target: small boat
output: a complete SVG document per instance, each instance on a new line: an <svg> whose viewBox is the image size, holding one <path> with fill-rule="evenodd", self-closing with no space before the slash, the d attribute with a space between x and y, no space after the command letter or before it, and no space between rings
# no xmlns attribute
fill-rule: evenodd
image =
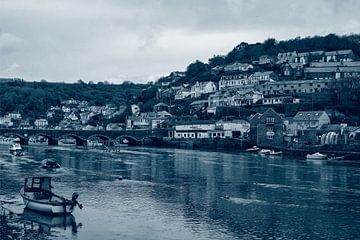
<svg viewBox="0 0 360 240"><path fill-rule="evenodd" d="M320 152L317 152L313 154L307 154L306 157L308 160L317 160L326 159L327 157L327 155L319 153Z"/></svg>
<svg viewBox="0 0 360 240"><path fill-rule="evenodd" d="M327 160L333 161L340 160L344 160L345 156L339 156L331 155L333 156L328 156Z"/></svg>
<svg viewBox="0 0 360 240"><path fill-rule="evenodd" d="M271 152L271 150L269 149L261 149L259 152L259 154L265 155L269 155Z"/></svg>
<svg viewBox="0 0 360 240"><path fill-rule="evenodd" d="M60 164L59 164L55 161L52 159L44 159L41 163L41 168L46 169L56 169L61 167Z"/></svg>
<svg viewBox="0 0 360 240"><path fill-rule="evenodd" d="M254 146L252 147L247 149L244 151L251 152L257 152L261 149L256 146Z"/></svg>
<svg viewBox="0 0 360 240"><path fill-rule="evenodd" d="M279 151L277 152L273 150L272 149L269 153L269 155L274 155L272 156L278 155L282 155L282 151Z"/></svg>
<svg viewBox="0 0 360 240"><path fill-rule="evenodd" d="M71 200L65 198L61 196L55 194L50 190L52 189L51 182L51 177L29 177L25 179L24 187L19 191L22 197L26 208L46 214L69 214L73 212L77 205L82 210L82 205L78 203L77 199L80 194L73 192Z"/></svg>
<svg viewBox="0 0 360 240"><path fill-rule="evenodd" d="M20 144L20 142L16 141L15 140L9 149L10 153L14 155L15 156L23 156L23 153L22 148Z"/></svg>

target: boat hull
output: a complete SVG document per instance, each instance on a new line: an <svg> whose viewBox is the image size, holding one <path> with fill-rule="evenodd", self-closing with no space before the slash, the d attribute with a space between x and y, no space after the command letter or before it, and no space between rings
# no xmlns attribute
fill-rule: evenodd
<svg viewBox="0 0 360 240"><path fill-rule="evenodd" d="M23 199L26 208L35 211L47 214L69 214L73 212L75 207L74 205L69 202L64 202L64 200L57 199L56 201L44 200L36 200L25 194L23 189L21 189L20 193Z"/></svg>

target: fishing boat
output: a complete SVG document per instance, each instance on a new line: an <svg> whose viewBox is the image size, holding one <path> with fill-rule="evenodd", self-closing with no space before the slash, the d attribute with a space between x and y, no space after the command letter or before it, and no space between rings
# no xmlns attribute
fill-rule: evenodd
<svg viewBox="0 0 360 240"><path fill-rule="evenodd" d="M320 152L317 152L313 154L307 154L306 157L308 160L319 160L326 159L327 157L327 155L319 153Z"/></svg>
<svg viewBox="0 0 360 240"><path fill-rule="evenodd" d="M29 177L25 178L24 187L19 191L22 197L26 208L46 214L69 214L73 212L77 205L82 210L82 205L78 203L77 199L80 194L73 192L71 200L67 199L52 192L51 177Z"/></svg>
<svg viewBox="0 0 360 240"><path fill-rule="evenodd" d="M55 169L60 168L60 164L59 164L55 161L52 159L44 159L41 163L41 168L46 169Z"/></svg>
<svg viewBox="0 0 360 240"><path fill-rule="evenodd" d="M331 155L332 156L328 156L327 160L334 161L340 160L344 160L345 158L345 156L341 156Z"/></svg>
<svg viewBox="0 0 360 240"><path fill-rule="evenodd" d="M14 155L15 156L23 156L23 153L22 148L19 141L14 141L10 148L9 149L10 153Z"/></svg>
<svg viewBox="0 0 360 240"><path fill-rule="evenodd" d="M257 152L261 149L256 146L252 146L254 147L249 148L244 151L249 152Z"/></svg>

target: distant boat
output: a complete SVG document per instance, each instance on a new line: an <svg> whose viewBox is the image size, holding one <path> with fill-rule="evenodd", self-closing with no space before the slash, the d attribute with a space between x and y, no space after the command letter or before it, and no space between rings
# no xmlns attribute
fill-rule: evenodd
<svg viewBox="0 0 360 240"><path fill-rule="evenodd" d="M61 196L55 194L50 190L52 189L51 182L51 177L29 177L25 179L24 187L19 191L22 197L26 208L43 213L48 214L69 214L73 212L77 205L82 210L82 205L78 203L77 199L79 195L77 193L73 193L71 200L65 198Z"/></svg>
<svg viewBox="0 0 360 240"><path fill-rule="evenodd" d="M256 146L254 146L252 147L247 149L244 151L251 152L257 152L261 149Z"/></svg>
<svg viewBox="0 0 360 240"><path fill-rule="evenodd" d="M328 156L327 160L333 161L340 160L344 160L345 156Z"/></svg>
<svg viewBox="0 0 360 240"><path fill-rule="evenodd" d="M308 160L319 160L326 159L327 157L327 155L319 153L320 152L317 152L313 154L307 154L306 157Z"/></svg>
<svg viewBox="0 0 360 240"><path fill-rule="evenodd" d="M14 155L15 156L23 156L23 153L22 148L20 144L20 142L16 141L15 140L9 149L10 153Z"/></svg>
<svg viewBox="0 0 360 240"><path fill-rule="evenodd" d="M270 155L271 151L270 149L261 149L259 152L259 154L266 155Z"/></svg>
<svg viewBox="0 0 360 240"><path fill-rule="evenodd" d="M269 153L269 155L282 155L282 151L279 151L277 152L273 150L272 149Z"/></svg>
<svg viewBox="0 0 360 240"><path fill-rule="evenodd" d="M59 164L55 161L51 159L44 159L41 163L41 168L46 169L55 169L60 168L60 164Z"/></svg>

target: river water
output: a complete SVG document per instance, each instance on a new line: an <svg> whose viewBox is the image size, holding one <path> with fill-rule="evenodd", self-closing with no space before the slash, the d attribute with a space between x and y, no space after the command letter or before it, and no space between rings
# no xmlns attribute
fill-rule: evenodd
<svg viewBox="0 0 360 240"><path fill-rule="evenodd" d="M81 149L54 147L26 147L24 157L13 157L8 152L8 146L0 146L0 203L5 207L17 213L23 214L23 206L19 191L26 176L37 175L53 176L54 193L69 197L75 191L80 194L79 200L85 207L81 210L77 209L72 216L65 218L42 217L25 211L23 216L13 218L2 222L0 238L45 239L122 239L130 240L161 239L360 239L360 165L355 162L336 162L330 163L280 157L270 157L247 153L226 153L176 149L163 149L130 147L122 149L120 153L111 153ZM40 168L40 161L46 158L53 158L63 167L55 171L47 171ZM16 229L9 231L8 225ZM120 175L124 180L117 180Z"/></svg>

